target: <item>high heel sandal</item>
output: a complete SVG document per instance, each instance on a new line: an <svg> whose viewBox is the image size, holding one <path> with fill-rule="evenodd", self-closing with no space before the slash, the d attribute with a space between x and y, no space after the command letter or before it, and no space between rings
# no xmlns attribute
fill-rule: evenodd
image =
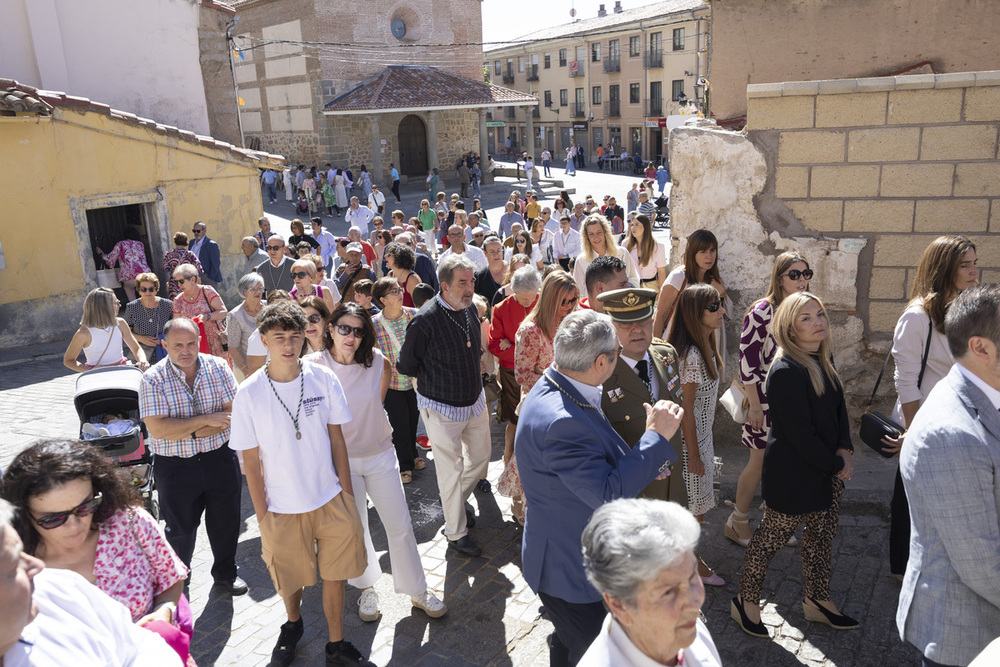
<svg viewBox="0 0 1000 667"><path fill-rule="evenodd" d="M724 526L724 536L740 546L746 548L749 544L752 538L741 538L735 529L734 525L750 526L748 521L749 513L740 512L732 501L726 501L726 505L732 507L733 511L727 519Z"/></svg>
<svg viewBox="0 0 1000 667"><path fill-rule="evenodd" d="M840 630L849 630L858 628L860 624L857 620L842 614L835 614L820 606L818 602L812 598L805 598L815 606L807 605L804 600L802 604L804 617L807 621L822 623L826 624L835 629Z"/></svg>
<svg viewBox="0 0 1000 667"><path fill-rule="evenodd" d="M764 624L761 622L754 623L750 621L746 614L742 603L737 596L731 599L731 618L736 621L744 632L755 637L768 638L770 637Z"/></svg>

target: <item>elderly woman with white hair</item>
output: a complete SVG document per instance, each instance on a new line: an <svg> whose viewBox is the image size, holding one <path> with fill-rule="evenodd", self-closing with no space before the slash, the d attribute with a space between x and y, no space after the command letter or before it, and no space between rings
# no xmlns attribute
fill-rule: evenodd
<svg viewBox="0 0 1000 667"><path fill-rule="evenodd" d="M582 533L583 559L587 579L600 593L609 613L598 636L578 663L581 667L659 665L682 665L686 667L721 667L721 660L708 629L698 616L705 596L704 586L698 574L698 559L695 552L701 528L691 513L676 503L649 499L622 499L607 503L596 510Z"/></svg>
<svg viewBox="0 0 1000 667"><path fill-rule="evenodd" d="M173 271L173 278L181 288L181 292L173 300L173 318L185 317L195 322L202 329L207 340L208 352L214 356L229 359L220 334L224 327L223 323L226 319L228 311L221 297L214 287L200 284L198 269L190 264L182 264Z"/></svg>
<svg viewBox="0 0 1000 667"><path fill-rule="evenodd" d="M250 337L256 328L256 320L263 306L262 299L264 292L264 279L259 273L248 273L240 278L237 284L238 293L244 300L229 312L226 319L226 328L229 350L233 363L233 370L238 382L242 382L248 375L247 356L247 345Z"/></svg>

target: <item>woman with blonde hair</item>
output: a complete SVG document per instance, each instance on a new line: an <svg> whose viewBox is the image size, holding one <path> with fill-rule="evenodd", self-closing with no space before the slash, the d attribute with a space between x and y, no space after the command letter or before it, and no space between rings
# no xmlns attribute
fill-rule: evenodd
<svg viewBox="0 0 1000 667"><path fill-rule="evenodd" d="M122 342L126 344L136 358L138 367L144 371L149 367L146 356L125 320L116 316L120 307L120 302L112 289L101 287L93 290L85 297L81 325L73 337L64 355L63 363L68 368L77 372L84 372L94 368L127 364L122 349ZM85 354L87 363L81 364L76 360L82 350Z"/></svg>
<svg viewBox="0 0 1000 667"><path fill-rule="evenodd" d="M843 386L831 360L831 336L825 305L810 292L795 292L784 299L773 316L772 331L779 349L767 375L766 386L772 424L764 457L762 488L766 509L747 549L738 597L732 599L731 616L748 635L768 637L767 629L760 621L760 598L769 562L801 525L805 523L801 549L805 597L802 606L805 619L843 630L858 628L858 621L841 614L830 598L832 543L839 525L839 508L845 482L853 477L853 448Z"/></svg>
<svg viewBox="0 0 1000 667"><path fill-rule="evenodd" d="M332 291L320 285L315 263L306 257L292 263L291 273L295 286L290 292L291 298L301 304L308 296L316 296L326 303L328 309L332 312L335 307Z"/></svg>
<svg viewBox="0 0 1000 667"><path fill-rule="evenodd" d="M669 341L676 349L679 361L679 374L683 396L684 415L681 424L685 483L688 496L688 508L698 521L702 521L704 513L715 507L714 486L714 447L712 430L717 404L719 381L724 369L724 362L714 334L723 324L722 300L714 287L701 283L685 288L678 300L678 313ZM726 582L699 559L699 574L705 584L719 586Z"/></svg>
<svg viewBox="0 0 1000 667"><path fill-rule="evenodd" d="M537 271L541 271L543 267L542 255L540 249L533 242L529 231L522 229L513 235L513 243L512 247L506 250L505 261L509 261L514 254L520 254L529 257L531 265L535 267Z"/></svg>
<svg viewBox="0 0 1000 667"><path fill-rule="evenodd" d="M126 304L124 318L146 355L148 361L156 363L156 351L160 346L160 339L164 326L172 317L172 301L157 296L160 285L159 278L152 272L138 274L135 278L135 284L140 297Z"/></svg>
<svg viewBox="0 0 1000 667"><path fill-rule="evenodd" d="M608 255L617 257L625 263L626 271L630 285L639 286L639 275L637 267L629 252L623 248L615 244L609 223L603 215L597 214L586 217L582 225L581 234L582 252L577 256L573 271L573 276L581 293L586 293L586 283L585 279L586 269L596 257Z"/></svg>
<svg viewBox="0 0 1000 667"><path fill-rule="evenodd" d="M656 290L663 284L666 277L666 253L663 244L655 239L652 232L652 223L648 216L639 213L629 223L626 237L621 244L630 255L638 270L640 283L640 287Z"/></svg>
<svg viewBox="0 0 1000 667"><path fill-rule="evenodd" d="M654 337L662 337L669 328L675 308L677 296L688 286L699 283L707 283L716 288L724 302L724 307L728 311L730 305L725 287L722 283L718 267L718 241L710 230L700 229L693 232L687 237L683 264L678 266L669 273L657 299L653 333ZM720 343L720 349L725 350L725 346Z"/></svg>
<svg viewBox="0 0 1000 667"><path fill-rule="evenodd" d="M747 419L743 425L741 441L750 451L750 457L738 480L735 502L726 501L734 510L725 523L724 536L743 547L749 544L752 533L749 527L749 508L760 482L763 457L770 425L768 402L764 389L764 381L777 349L775 339L771 332L771 323L774 311L788 295L807 290L814 274L805 258L797 252L790 251L781 254L774 260L767 294L751 306L744 317L739 350L739 381L749 404Z"/></svg>
<svg viewBox="0 0 1000 667"><path fill-rule="evenodd" d="M948 235L936 238L925 250L918 265L909 303L896 324L891 352L895 364L894 381L898 397L892 415L894 421L907 428L933 387L948 373L955 362L944 332L944 318L951 303L962 291L976 284L978 277L976 246L968 239L961 236ZM891 574L903 576L909 554L910 527L909 507L901 477L897 468L891 506L889 561ZM887 441L885 450L898 456L901 439Z"/></svg>

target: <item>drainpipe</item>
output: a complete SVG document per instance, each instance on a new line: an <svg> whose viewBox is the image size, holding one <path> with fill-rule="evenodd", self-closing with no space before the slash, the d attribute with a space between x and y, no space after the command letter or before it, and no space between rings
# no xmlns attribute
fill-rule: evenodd
<svg viewBox="0 0 1000 667"><path fill-rule="evenodd" d="M234 87L237 118L240 137L240 145L243 149L246 147L239 102L240 97L238 84L235 72L234 45L234 41L232 35L232 30L238 23L240 16L235 14L231 23L227 24L226 31L228 54Z"/></svg>

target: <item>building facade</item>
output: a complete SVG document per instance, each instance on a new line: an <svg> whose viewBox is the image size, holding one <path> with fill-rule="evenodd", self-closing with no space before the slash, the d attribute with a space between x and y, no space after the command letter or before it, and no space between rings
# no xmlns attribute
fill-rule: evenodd
<svg viewBox="0 0 1000 667"><path fill-rule="evenodd" d="M669 0L633 9L624 9L619 1L608 11L602 4L597 16L529 33L511 43L485 51L484 68L492 81L526 92L541 100L537 108L494 109L491 115L490 151L505 149L508 138L512 146L537 153L546 148L561 157L572 142L584 149L587 161L595 159L598 144L617 156L623 149L646 160L659 161L666 153L666 117L680 114L681 104L685 99L700 106L703 96L707 62L708 5L701 0Z"/></svg>

